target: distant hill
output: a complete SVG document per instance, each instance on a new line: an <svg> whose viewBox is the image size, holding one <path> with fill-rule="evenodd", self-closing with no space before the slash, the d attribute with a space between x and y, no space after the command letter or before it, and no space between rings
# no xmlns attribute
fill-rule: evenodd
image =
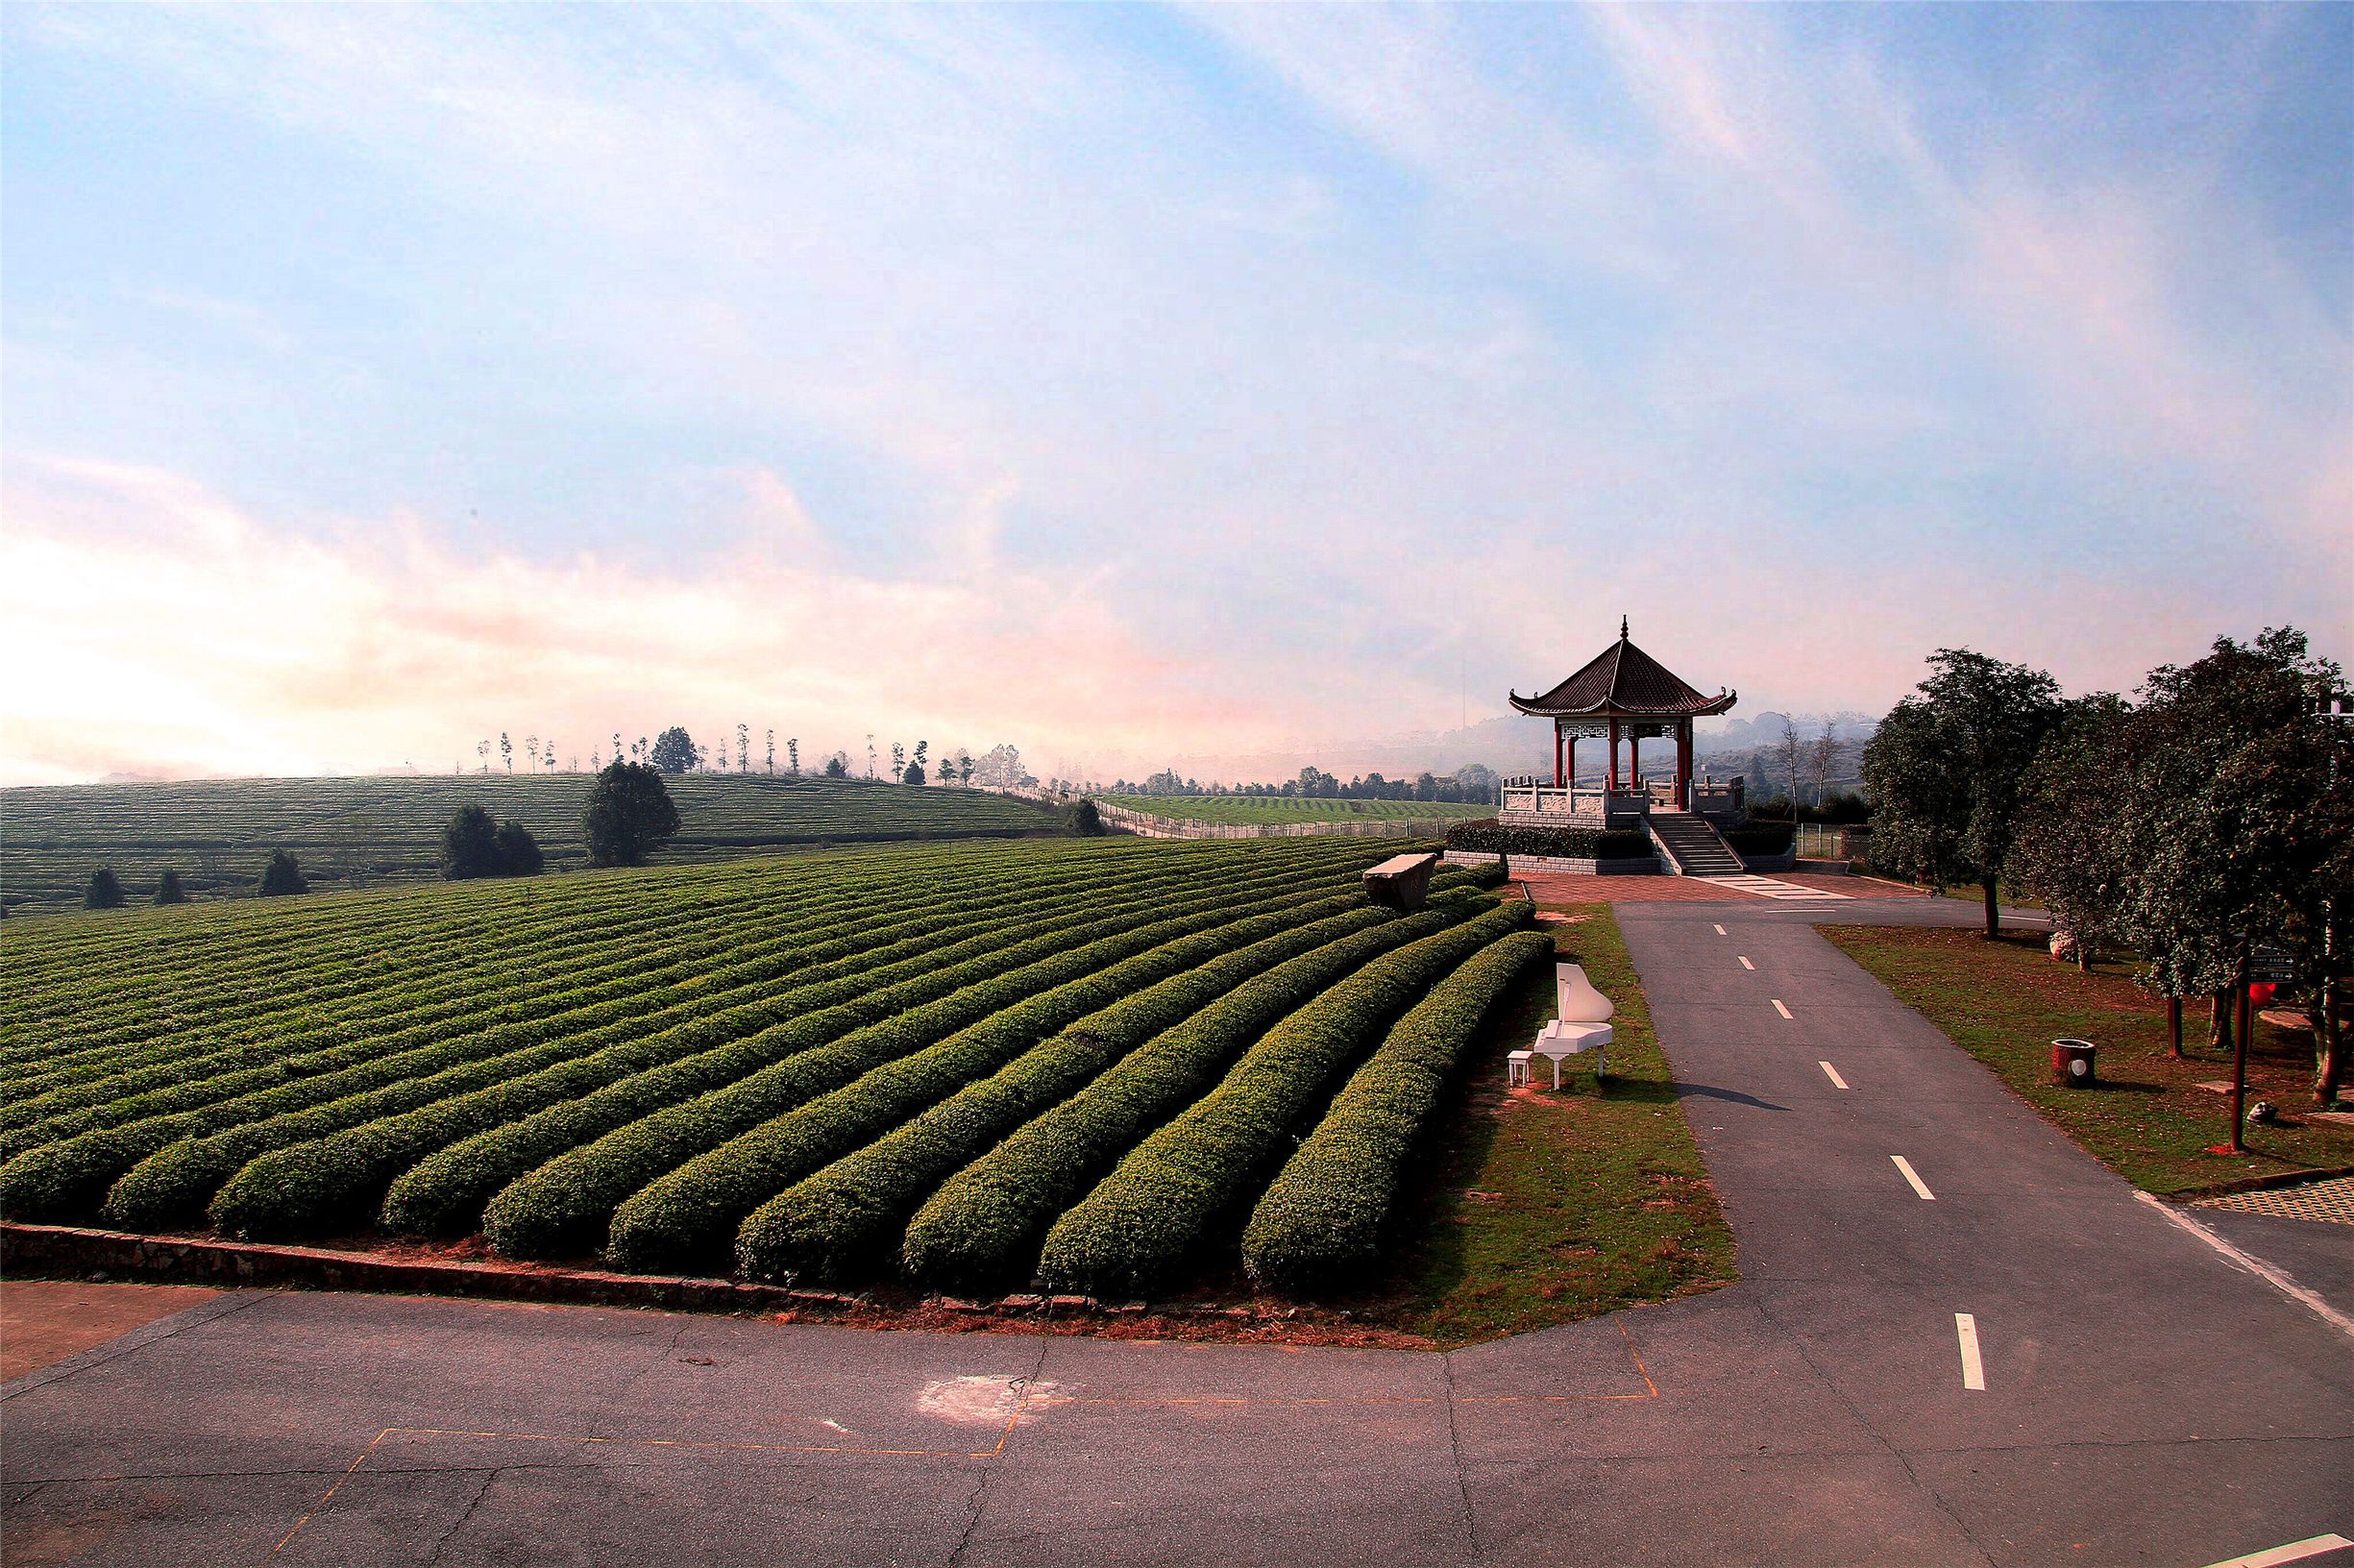
<svg viewBox="0 0 2354 1568"><path fill-rule="evenodd" d="M280 846L294 852L315 889L436 877L439 833L459 806L479 803L500 819L519 819L538 839L552 871L585 864L581 818L594 780L589 774L521 775L494 774L264 779L1 789L0 894L12 913L77 907L93 869L110 864L134 902L151 897L161 870L177 869L192 897L249 893L269 851ZM683 824L663 861L731 859L815 845L1027 835L1064 832L1060 818L1031 802L977 790L753 774L694 773L669 780Z"/></svg>

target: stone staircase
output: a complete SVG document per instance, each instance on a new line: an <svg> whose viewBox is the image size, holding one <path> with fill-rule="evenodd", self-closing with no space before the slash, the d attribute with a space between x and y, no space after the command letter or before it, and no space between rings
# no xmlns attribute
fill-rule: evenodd
<svg viewBox="0 0 2354 1568"><path fill-rule="evenodd" d="M1745 866L1706 820L1691 813L1655 808L1645 819L1651 835L1678 875L1705 877L1743 874Z"/></svg>

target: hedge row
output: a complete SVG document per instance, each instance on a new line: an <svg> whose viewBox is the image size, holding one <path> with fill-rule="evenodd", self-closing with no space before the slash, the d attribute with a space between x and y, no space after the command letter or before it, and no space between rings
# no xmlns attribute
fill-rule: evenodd
<svg viewBox="0 0 2354 1568"><path fill-rule="evenodd" d="M1393 919L1382 910L1361 908L1255 940L1240 925L1220 933L1244 945L1085 1017L978 1082L972 1082L877 1140L855 1149L788 1188L753 1213L737 1234L739 1272L753 1278L838 1284L886 1268L911 1214L941 1183L1037 1115L1076 1092L1113 1062L1199 1012L1238 985L1301 954Z"/></svg>
<svg viewBox="0 0 2354 1568"><path fill-rule="evenodd" d="M838 1053L862 1072L803 1073L786 1096L783 1085L763 1088L757 1099L774 1107L769 1118L683 1163L619 1205L612 1217L607 1256L615 1266L633 1272L679 1272L721 1265L743 1218L770 1196L1012 1056L1117 994L1119 987L1149 984L1200 961L1203 948L1218 949L1218 928L1272 911L1263 900L1153 926L1067 953L1024 971L1024 987L975 988L1002 995L959 997L935 1019L913 1015L846 1042ZM1119 974L1112 989L1099 984L1110 970ZM1282 901L1298 911L1297 895Z"/></svg>
<svg viewBox="0 0 2354 1568"><path fill-rule="evenodd" d="M1133 1295L1162 1286L1288 1148L1293 1129L1325 1099L1336 1077L1436 980L1488 942L1529 922L1533 906L1516 901L1379 959L1287 1018L1247 1052L1211 1093L1140 1144L1089 1196L1055 1223L1041 1252L1040 1276L1050 1287L1101 1295Z"/></svg>
<svg viewBox="0 0 2354 1568"><path fill-rule="evenodd" d="M1241 1237L1244 1267L1254 1283L1297 1294L1349 1280L1372 1263L1413 1141L1438 1102L1445 1081L1496 1002L1529 967L1553 955L1551 937L1525 931L1502 938L1471 957L1399 1020L1371 1058L1357 1071L1261 1199Z"/></svg>
<svg viewBox="0 0 2354 1568"><path fill-rule="evenodd" d="M1457 823L1446 832L1447 849L1520 855L1589 859L1644 858L1655 852L1647 835L1640 831L1607 831L1586 828L1506 826L1493 818Z"/></svg>
<svg viewBox="0 0 2354 1568"><path fill-rule="evenodd" d="M516 1016L535 996L600 984L651 986L743 952L742 915L763 909L764 900L748 890L734 897L661 900L630 917L474 936L431 969L433 984L408 984L408 963L362 978L363 1004L349 1008L322 1005L318 994L307 995L300 1007L271 1003L266 1039L221 1030L221 1011L208 1010L203 1030L135 1044L98 1049L92 1060L13 1084L14 1100L0 1115L0 1128L15 1127L82 1105L98 1105L151 1088L197 1081L245 1065L275 1066L290 1078L331 1070L335 1052L360 1048L380 1054L391 1038L422 1038L429 1028L483 1027ZM925 909L937 895L887 887L881 896L863 884L801 903L787 923L766 927L772 939L824 926L855 909L878 919L890 912ZM201 992L208 977L202 970L183 978ZM985 873L976 868L964 881L980 887ZM495 1009L485 1010L485 996L500 998Z"/></svg>
<svg viewBox="0 0 2354 1568"><path fill-rule="evenodd" d="M1024 995L1037 980L1036 967L1067 954L1073 946L1136 927L1137 919L1126 917L1009 946L951 972L920 1006L903 1001L856 1022L866 1026L826 1045L842 1029L805 1035L796 1022L793 1052L722 1089L652 1110L529 1171L499 1191L483 1212L484 1230L499 1250L514 1257L562 1256L598 1245L624 1202L697 1155L907 1049L917 1048ZM873 1022L904 1007L913 1007L884 1027ZM1171 908L1165 894L1155 895L1156 914Z"/></svg>
<svg viewBox="0 0 2354 1568"><path fill-rule="evenodd" d="M93 1084L49 1098L87 1102L78 1112L60 1102L54 1112L0 1143L0 1154L87 1130L210 1104L298 1079L319 1080L347 1067L358 1067L370 1082L391 1081L404 1064L402 1053L423 1046L432 1061L453 1060L459 1041L500 1027L553 1017L619 999L645 1000L674 985L701 992L738 973L748 983L772 980L778 972L761 962L768 953L801 949L812 933L829 932L835 944L846 939L842 911L860 911L848 931L868 930L912 910L921 929L939 929L946 918L928 903L903 897L862 907L852 898L772 930L755 945L721 936L640 949L634 961L579 968L547 968L522 990L485 1008L482 998L488 976L469 976L475 1000L455 1031L439 1013L388 1031L380 1026L343 1043L290 1053L243 1047L222 1056L159 1064L139 1074L147 1081L107 1094L108 1084ZM714 951L724 951L733 962L716 968L708 961Z"/></svg>
<svg viewBox="0 0 2354 1568"><path fill-rule="evenodd" d="M1794 830L1790 823L1754 823L1723 831L1721 836L1737 854L1763 856L1777 855L1788 851L1793 842Z"/></svg>
<svg viewBox="0 0 2354 1568"><path fill-rule="evenodd" d="M650 1038L619 1044L520 1077L402 1109L397 1115L351 1122L255 1159L220 1187L209 1209L214 1223L226 1232L264 1238L291 1238L359 1219L380 1203L392 1180L431 1152L554 1104L585 1096L646 1070L721 1048L750 1036L761 1041L735 1067L740 1073L782 1054L944 994L961 983L958 976L996 973L1012 961L1002 940L1012 922L1000 920L945 950L922 951L921 942L893 949L918 948L897 962L686 1021ZM1104 922L1081 915L1048 922L1018 921L1037 947L1076 940ZM1136 897L1116 906L1120 920L1142 919L1150 900Z"/></svg>
<svg viewBox="0 0 2354 1568"><path fill-rule="evenodd" d="M496 1030L464 1043L469 1060L433 1073L334 1097L337 1090L367 1074L364 1068L294 1083L193 1111L96 1130L24 1151L0 1167L0 1213L14 1218L70 1219L85 1214L126 1171L182 1139L195 1139L156 1174L153 1191L175 1219L204 1196L184 1197L216 1172L221 1181L261 1149L328 1133L621 1044L650 1027L706 1019L714 1028L795 1004L772 992L748 1008L709 1010L732 994L759 994L765 988L749 975L730 969L733 988L716 996L678 1001L647 1015L648 996L615 998L585 1011ZM877 951L860 951L870 934L802 946L783 963L773 954L758 962L772 976L798 967L803 984L838 977L854 989L867 969L912 952L920 963L927 936ZM144 1199L134 1193L117 1215L150 1212ZM493 1038L504 1049L485 1059L478 1058L478 1040ZM1038 894L1042 908L1063 896L1058 888ZM813 970L805 961L819 954L836 955ZM234 1141L211 1141L227 1130L246 1135ZM239 1149L251 1151L224 1169L221 1164ZM689 994L699 986L670 988L674 994Z"/></svg>
<svg viewBox="0 0 2354 1568"><path fill-rule="evenodd" d="M1141 1139L1210 1089L1231 1062L1281 1017L1397 945L1442 930L1460 916L1484 906L1484 899L1434 899L1433 909L1327 943L1243 984L1126 1055L1074 1096L1020 1127L1000 1144L951 1177L921 1206L908 1227L900 1257L905 1273L937 1288L967 1289L1024 1270L1047 1227Z"/></svg>
<svg viewBox="0 0 2354 1568"><path fill-rule="evenodd" d="M423 1045L405 1036L377 1043L382 1056L361 1051L351 1065L267 1083L223 1099L208 1097L200 1086L180 1086L81 1112L0 1138L0 1156L11 1159L42 1143L58 1148L91 1132L117 1127L143 1155L180 1137L193 1137L414 1081L455 1066L533 1048L562 1057L568 1037L595 1044L626 1030L675 1020L725 1004L730 996L758 996L785 975L806 978L815 966L864 966L880 943L918 943L957 922L955 914L934 910L879 925L868 920L791 930L740 949L734 961L717 968L688 965L667 986L607 986L561 992L518 1008L522 1015L457 1036L425 1029ZM1042 904L1053 901L1061 892L1050 884L1037 895ZM8 1190L7 1169L0 1166L0 1195Z"/></svg>
<svg viewBox="0 0 2354 1568"><path fill-rule="evenodd" d="M397 944L372 930L325 946L313 939L299 955L273 955L271 977L256 984L249 943L206 956L177 944L162 955L135 946L91 965L88 986L56 987L52 1000L89 999L61 1019L16 1026L41 1032L40 1043L17 1048L37 1070L11 1079L19 1090L104 1075L124 1063L126 1050L174 1049L185 1054L222 1043L270 1045L294 1026L334 1039L431 1002L446 1007L478 999L486 974L535 974L554 956L579 951L587 962L609 963L618 939L706 921L764 902L762 891L748 885L714 897L702 888L669 890L624 904L558 899L550 914L494 908L404 925ZM152 1039L159 1014L184 1003L193 989L208 1003L195 1026ZM235 986L233 1002L207 992L207 982ZM140 972L157 976L159 995L130 983Z"/></svg>
<svg viewBox="0 0 2354 1568"><path fill-rule="evenodd" d="M744 1041L627 1078L585 1097L562 1103L452 1144L411 1167L389 1186L380 1221L389 1231L433 1235L461 1235L476 1229L499 1191L573 1150L657 1112L737 1082L778 1059L780 1051L805 1048L810 1033L789 1025L787 1035Z"/></svg>

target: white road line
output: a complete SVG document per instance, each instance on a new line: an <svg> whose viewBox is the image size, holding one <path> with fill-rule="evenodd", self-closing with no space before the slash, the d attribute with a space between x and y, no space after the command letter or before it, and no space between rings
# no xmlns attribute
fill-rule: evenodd
<svg viewBox="0 0 2354 1568"><path fill-rule="evenodd" d="M1848 1090L1850 1086L1828 1061L1820 1061L1819 1066L1837 1089Z"/></svg>
<svg viewBox="0 0 2354 1568"><path fill-rule="evenodd" d="M1959 1344L1964 1389L1983 1391L1986 1387L1974 1315L1957 1311L1954 1315Z"/></svg>
<svg viewBox="0 0 2354 1568"><path fill-rule="evenodd" d="M1783 1002L1777 998L1773 1000L1773 1005L1783 1019L1792 1019L1793 1016Z"/></svg>
<svg viewBox="0 0 2354 1568"><path fill-rule="evenodd" d="M2354 1321L2285 1274L2247 1254L2165 1201L2147 1192L2136 1192L2137 1198L2155 1209L2171 1222L2204 1241L2231 1262L2266 1281L2291 1299L2310 1310L2350 1339L2354 1339Z"/></svg>
<svg viewBox="0 0 2354 1568"><path fill-rule="evenodd" d="M2206 1568L2272 1568L2354 1546L2354 1541L2334 1532L2321 1535L2210 1564Z"/></svg>
<svg viewBox="0 0 2354 1568"><path fill-rule="evenodd" d="M1891 1155L1891 1159L1905 1180L1913 1188L1921 1199L1934 1202L1935 1196L1917 1173L1906 1158L1900 1155Z"/></svg>
<svg viewBox="0 0 2354 1568"><path fill-rule="evenodd" d="M1755 968L1754 964L1746 956L1741 956L1739 961L1745 969L1754 971Z"/></svg>
<svg viewBox="0 0 2354 1568"><path fill-rule="evenodd" d="M1728 935L1726 928L1721 924L1714 924L1713 928L1716 934L1722 937Z"/></svg>

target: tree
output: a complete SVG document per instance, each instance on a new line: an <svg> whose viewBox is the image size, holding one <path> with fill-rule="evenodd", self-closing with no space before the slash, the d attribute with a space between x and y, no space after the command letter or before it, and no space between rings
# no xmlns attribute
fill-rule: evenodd
<svg viewBox="0 0 2354 1568"><path fill-rule="evenodd" d="M2343 921L2354 848L2354 738L2323 710L2343 680L2337 665L2309 655L2305 637L2293 628L2267 628L2251 646L2219 638L2207 656L2184 668L2163 667L2148 675L2124 746L2134 770L2121 796L2121 855L2132 869L2123 913L2135 941L2149 955L2148 975L2170 994L2208 993L2214 1000L2214 1045L2235 1044L2230 1014L2259 943L2283 946L2307 995L2325 1000L2323 1025L2348 973ZM2342 1071L2332 1028L2317 1029L2317 1092L2334 1098ZM2242 1129L2235 1104L2233 1144Z"/></svg>
<svg viewBox="0 0 2354 1568"><path fill-rule="evenodd" d="M1998 879L2011 848L2023 779L2061 710L2057 684L2048 674L2000 662L1968 649L1940 649L1928 659L1933 674L1885 718L1865 749L1864 773L1877 805L1874 836L1874 857L1936 881L1973 879L1982 890L1985 937L1998 935ZM1796 730L1785 723L1785 747L1795 769Z"/></svg>
<svg viewBox="0 0 2354 1568"><path fill-rule="evenodd" d="M847 753L838 750L827 758L822 771L825 777L835 779L846 779L849 774Z"/></svg>
<svg viewBox="0 0 2354 1568"><path fill-rule="evenodd" d="M870 731L866 737L866 747L868 760L866 776L870 779L875 776L877 752L873 743L873 734Z"/></svg>
<svg viewBox="0 0 2354 1568"><path fill-rule="evenodd" d="M443 878L450 880L465 880L501 874L496 824L487 810L478 804L459 807L442 832L439 858Z"/></svg>
<svg viewBox="0 0 2354 1568"><path fill-rule="evenodd" d="M86 887L83 902L86 909L94 910L117 909L124 907L126 901L124 892L115 873L110 867L101 866L94 870Z"/></svg>
<svg viewBox="0 0 2354 1568"><path fill-rule="evenodd" d="M154 902L158 905L173 905L184 903L188 901L181 876L177 870L167 868L161 871Z"/></svg>
<svg viewBox="0 0 2354 1568"><path fill-rule="evenodd" d="M919 769L924 769L927 763L928 746L928 741L920 739L913 753L913 760Z"/></svg>
<svg viewBox="0 0 2354 1568"><path fill-rule="evenodd" d="M535 733L527 735L524 745L528 758L531 771L536 773L539 768L540 742Z"/></svg>
<svg viewBox="0 0 2354 1568"><path fill-rule="evenodd" d="M789 738L787 744L789 775L798 777L800 771L798 762L797 738Z"/></svg>
<svg viewBox="0 0 2354 1568"><path fill-rule="evenodd" d="M1083 797L1069 808L1068 821L1072 831L1081 836L1101 836L1106 830L1093 799Z"/></svg>
<svg viewBox="0 0 2354 1568"><path fill-rule="evenodd" d="M899 781L909 786L923 786L926 781L926 772L922 763L910 761L903 770Z"/></svg>
<svg viewBox="0 0 2354 1568"><path fill-rule="evenodd" d="M499 748L505 772L511 775L513 771L513 747L507 732L502 731L499 737Z"/></svg>
<svg viewBox="0 0 2354 1568"><path fill-rule="evenodd" d="M2131 757L2125 748L2128 707L2114 694L2097 694L2065 703L2024 780L2016 837L2004 871L2010 881L2036 894L2073 946L2079 968L2089 968L2097 948L2126 942L2123 910L2130 871L2120 848L2118 783L2131 773Z"/></svg>
<svg viewBox="0 0 2354 1568"><path fill-rule="evenodd" d="M1828 781L1836 757L1835 724L1826 720L1821 733L1812 744L1810 754L1811 771L1815 789L1815 804L1819 813L1826 803Z"/></svg>
<svg viewBox="0 0 2354 1568"><path fill-rule="evenodd" d="M261 896L275 896L300 894L309 892L309 885L302 873L297 858L283 847L273 850L262 871L258 890Z"/></svg>
<svg viewBox="0 0 2354 1568"><path fill-rule="evenodd" d="M649 759L653 767L661 772L674 775L682 773L695 767L699 757L699 752L683 726L674 725L664 731L653 743Z"/></svg>
<svg viewBox="0 0 2354 1568"><path fill-rule="evenodd" d="M1802 753L1802 747L1794 723L1785 717L1781 726L1781 733L1774 745L1775 753L1789 783L1789 798L1793 807L1793 821L1796 821L1796 808L1802 797L1800 778Z"/></svg>
<svg viewBox="0 0 2354 1568"><path fill-rule="evenodd" d="M960 782L969 787L976 766L975 760L968 754L959 758Z"/></svg>
<svg viewBox="0 0 2354 1568"><path fill-rule="evenodd" d="M519 821L509 820L500 824L495 837L497 874L503 876L527 876L539 874L544 870L544 856L534 838Z"/></svg>
<svg viewBox="0 0 2354 1568"><path fill-rule="evenodd" d="M584 823L592 867L638 866L678 831L679 817L659 771L642 763L615 762L600 774L585 811Z"/></svg>
<svg viewBox="0 0 2354 1568"><path fill-rule="evenodd" d="M748 726L740 722L736 726L737 742L737 770L740 773L748 772Z"/></svg>
<svg viewBox="0 0 2354 1568"><path fill-rule="evenodd" d="M478 754L479 761L479 771L487 774L487 760L491 747L491 743L485 739L478 744Z"/></svg>
<svg viewBox="0 0 2354 1568"><path fill-rule="evenodd" d="M765 772L772 776L775 774L775 748L773 728L767 728L765 732Z"/></svg>
<svg viewBox="0 0 2354 1568"><path fill-rule="evenodd" d="M901 779L907 772L907 758L903 743L894 742L891 747L892 769L892 777L895 780Z"/></svg>

